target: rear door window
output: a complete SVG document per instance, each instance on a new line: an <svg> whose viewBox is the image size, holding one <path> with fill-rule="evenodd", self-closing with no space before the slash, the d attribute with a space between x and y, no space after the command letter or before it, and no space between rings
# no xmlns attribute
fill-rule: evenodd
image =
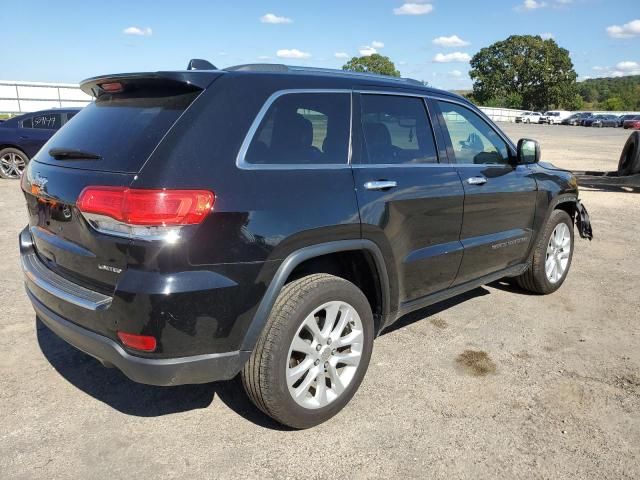
<svg viewBox="0 0 640 480"><path fill-rule="evenodd" d="M249 164L302 165L310 165L347 164L349 149L351 98L350 93L310 92L288 93L278 96L269 107L263 117L256 120L260 122L244 156L244 161Z"/></svg>
<svg viewBox="0 0 640 480"><path fill-rule="evenodd" d="M37 129L41 129L56 130L60 128L62 124L62 117L60 113L49 113L47 114L35 115L32 119L32 128Z"/></svg>
<svg viewBox="0 0 640 480"><path fill-rule="evenodd" d="M369 164L415 164L434 163L438 162L434 138L432 129L423 99L418 97L371 94L361 94L361 118L366 150L365 158Z"/></svg>
<svg viewBox="0 0 640 480"><path fill-rule="evenodd" d="M82 151L100 156L101 160L74 160L73 165L78 168L107 171L134 173L139 171L145 161L174 123L198 95L199 91L189 91L158 88L149 89L137 88L130 93L103 94L95 101L84 108L75 115L75 119L58 132L46 145L46 149L38 157L39 162L63 165L70 163L63 160L55 160L46 154L52 149L69 149Z"/></svg>

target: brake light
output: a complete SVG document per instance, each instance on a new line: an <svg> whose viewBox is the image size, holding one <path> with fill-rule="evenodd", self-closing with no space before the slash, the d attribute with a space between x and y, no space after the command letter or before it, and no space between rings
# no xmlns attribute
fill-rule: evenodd
<svg viewBox="0 0 640 480"><path fill-rule="evenodd" d="M80 193L76 206L93 226L104 233L142 238L155 239L160 237L175 238L180 226L200 224L212 210L215 202L214 192L204 190L132 189L124 187L89 186Z"/></svg>
<svg viewBox="0 0 640 480"><path fill-rule="evenodd" d="M118 93L123 91L123 87L122 83L118 82L109 82L111 83L106 83L100 84L100 86L105 92L114 93Z"/></svg>
<svg viewBox="0 0 640 480"><path fill-rule="evenodd" d="M155 337L146 335L141 335L122 332L118 330L117 335L118 337L124 345L132 349L148 352L152 352L156 349L157 343Z"/></svg>

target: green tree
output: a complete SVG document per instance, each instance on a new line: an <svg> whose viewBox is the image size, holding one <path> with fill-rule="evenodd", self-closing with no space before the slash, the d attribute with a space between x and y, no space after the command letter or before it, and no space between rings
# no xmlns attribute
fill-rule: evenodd
<svg viewBox="0 0 640 480"><path fill-rule="evenodd" d="M522 35L513 35L503 41L497 42L475 54L470 63L471 67L470 76L474 82L473 89L473 96L480 103L494 102L501 99L508 100L521 99L519 107L532 110L546 110L552 108L564 108L575 102L577 76L567 50L558 46L553 39L543 40L540 36Z"/></svg>
<svg viewBox="0 0 640 480"><path fill-rule="evenodd" d="M604 102L604 106L606 110L617 111L621 111L625 109L625 104L623 100L621 98L617 97L610 97Z"/></svg>
<svg viewBox="0 0 640 480"><path fill-rule="evenodd" d="M400 77L400 72L396 69L394 64L388 57L377 54L373 54L369 56L354 57L345 64L342 69L347 71L376 73L396 77Z"/></svg>

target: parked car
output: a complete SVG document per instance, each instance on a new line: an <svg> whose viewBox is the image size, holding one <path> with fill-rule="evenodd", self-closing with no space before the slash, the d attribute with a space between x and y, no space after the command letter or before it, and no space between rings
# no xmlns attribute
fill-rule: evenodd
<svg viewBox="0 0 640 480"><path fill-rule="evenodd" d="M603 127L616 127L618 123L618 116L611 114L599 114L601 115L596 115L587 121L591 124L589 126L602 128Z"/></svg>
<svg viewBox="0 0 640 480"><path fill-rule="evenodd" d="M514 119L516 123L528 123L526 124L535 123L539 123L542 115L540 112L526 112L521 115L522 116L518 116Z"/></svg>
<svg viewBox="0 0 640 480"><path fill-rule="evenodd" d="M592 122L594 121L596 114L590 114L590 115L583 117L580 121L580 126L588 126L590 127Z"/></svg>
<svg viewBox="0 0 640 480"><path fill-rule="evenodd" d="M636 117L624 121L623 126L624 129L640 129L640 116L636 116Z"/></svg>
<svg viewBox="0 0 640 480"><path fill-rule="evenodd" d="M618 117L618 122L617 127L623 127L625 121L628 120L633 119L638 116L640 116L640 115L636 114L626 114Z"/></svg>
<svg viewBox="0 0 640 480"><path fill-rule="evenodd" d="M540 123L546 123L551 125L556 124L562 124L563 120L571 116L571 112L565 111L549 111L544 113L540 119Z"/></svg>
<svg viewBox="0 0 640 480"><path fill-rule="evenodd" d="M582 235L590 236L588 216L578 199L577 181L571 173L541 162L538 142L524 139L515 144L491 120L465 98L408 80L374 75L283 66L245 65L226 69L106 75L82 81L81 89L98 97L42 148L28 165L21 183L28 209L28 225L20 234L20 249L28 296L41 322L73 346L124 372L131 380L152 385L175 385L231 379L240 373L246 392L259 409L287 426L304 429L329 419L347 405L366 373L376 335L405 314L501 278L512 277L525 289L542 295L556 291L566 279L574 250L574 220Z"/></svg>
<svg viewBox="0 0 640 480"><path fill-rule="evenodd" d="M81 109L75 108L61 109L46 110L20 115L4 121L0 126L0 178L9 179L19 178L28 162L55 132L75 115Z"/></svg>
<svg viewBox="0 0 640 480"><path fill-rule="evenodd" d="M566 119L561 122L562 125L579 126L584 118L586 118L592 115L592 113L590 112L579 112L570 116Z"/></svg>

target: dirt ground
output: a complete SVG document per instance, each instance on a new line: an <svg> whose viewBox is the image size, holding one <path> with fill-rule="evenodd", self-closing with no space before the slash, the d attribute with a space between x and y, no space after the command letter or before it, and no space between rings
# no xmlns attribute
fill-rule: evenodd
<svg viewBox="0 0 640 480"><path fill-rule="evenodd" d="M26 219L17 181L0 181L0 239L4 246L0 263L0 290L5 305L0 312L0 479L96 478L366 478L400 476L415 478L554 478L640 478L640 194L612 191L583 191L582 197L592 216L595 238L592 242L578 240L569 277L558 293L545 297L533 296L499 283L484 287L404 318L376 342L369 372L349 407L328 423L307 431L284 431L254 409L234 383L162 388L137 385L62 342L37 322L23 290L16 238ZM541 140L544 159L566 168L614 170L627 133L616 129L502 125L512 138L529 137Z"/></svg>

